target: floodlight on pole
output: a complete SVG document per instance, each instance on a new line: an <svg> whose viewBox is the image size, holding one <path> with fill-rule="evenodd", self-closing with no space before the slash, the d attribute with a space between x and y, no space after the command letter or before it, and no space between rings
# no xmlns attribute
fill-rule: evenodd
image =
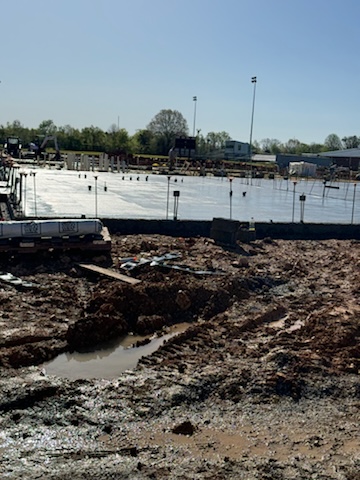
<svg viewBox="0 0 360 480"><path fill-rule="evenodd" d="M194 111L193 128L193 137L195 137L195 133L196 117L196 110L197 100L197 96L193 96L194 106Z"/></svg>
<svg viewBox="0 0 360 480"><path fill-rule="evenodd" d="M257 78L258 77L254 76L251 79L251 83L253 83L254 84L253 95L252 109L251 120L250 133L249 150L250 170L250 178L251 178L250 182L252 185L252 142L253 128L254 112L255 104L256 88Z"/></svg>

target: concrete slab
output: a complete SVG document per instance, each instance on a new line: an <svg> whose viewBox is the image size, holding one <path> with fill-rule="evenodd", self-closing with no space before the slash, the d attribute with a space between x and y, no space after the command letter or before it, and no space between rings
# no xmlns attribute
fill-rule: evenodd
<svg viewBox="0 0 360 480"><path fill-rule="evenodd" d="M255 221L291 222L293 217L295 222L299 222L301 218L301 203L299 197L304 194L306 198L304 204L304 222L345 223L360 223L360 187L356 190L353 183L336 182L337 189L324 189L322 180L298 180L294 191L294 184L288 180L251 179L235 178L230 182L226 177L172 176L135 173L81 172L64 170L36 169L36 176L28 176L24 198L26 215L34 217L36 211L38 216L63 217L71 217L84 215L88 218L113 218L172 219L174 215L174 192L180 192L177 215L178 220L210 220L215 217L220 217L247 222L254 216ZM25 171L32 171L25 167Z"/></svg>

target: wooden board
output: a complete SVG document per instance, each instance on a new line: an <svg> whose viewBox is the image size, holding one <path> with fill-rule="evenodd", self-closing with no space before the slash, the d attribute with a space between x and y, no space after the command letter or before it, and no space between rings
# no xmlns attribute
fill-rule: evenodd
<svg viewBox="0 0 360 480"><path fill-rule="evenodd" d="M134 285L141 282L141 280L136 279L119 273L109 269L92 264L87 264L79 263L81 264L77 264L82 268L101 274L108 276L108 277L116 279Z"/></svg>

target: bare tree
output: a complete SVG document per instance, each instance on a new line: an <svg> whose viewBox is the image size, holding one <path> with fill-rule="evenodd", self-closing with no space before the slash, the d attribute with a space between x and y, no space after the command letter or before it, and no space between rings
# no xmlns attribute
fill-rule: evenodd
<svg viewBox="0 0 360 480"><path fill-rule="evenodd" d="M283 148L283 146L279 140L275 139L266 138L261 140L260 144L261 146L261 150L266 153L276 154L281 152Z"/></svg>

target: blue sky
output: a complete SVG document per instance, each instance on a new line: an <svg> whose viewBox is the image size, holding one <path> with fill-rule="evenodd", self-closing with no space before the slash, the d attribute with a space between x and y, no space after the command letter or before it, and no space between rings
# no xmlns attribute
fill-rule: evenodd
<svg viewBox="0 0 360 480"><path fill-rule="evenodd" d="M68 125L78 128L93 125L107 131L112 124L118 124L132 134L145 127L161 109L177 109L185 116L192 134L194 114L193 95L197 96L196 128L204 135L211 131L226 131L235 140L249 141L253 91L252 76L258 76L252 139L276 138L283 142L294 137L306 143L323 142L328 134L335 133L341 136L360 135L360 63L358 59L360 40L358 27L360 8L359 0L76 0L2 0L2 71L0 75L0 124L20 120L26 127L36 128L42 120L52 119L57 126Z"/></svg>

